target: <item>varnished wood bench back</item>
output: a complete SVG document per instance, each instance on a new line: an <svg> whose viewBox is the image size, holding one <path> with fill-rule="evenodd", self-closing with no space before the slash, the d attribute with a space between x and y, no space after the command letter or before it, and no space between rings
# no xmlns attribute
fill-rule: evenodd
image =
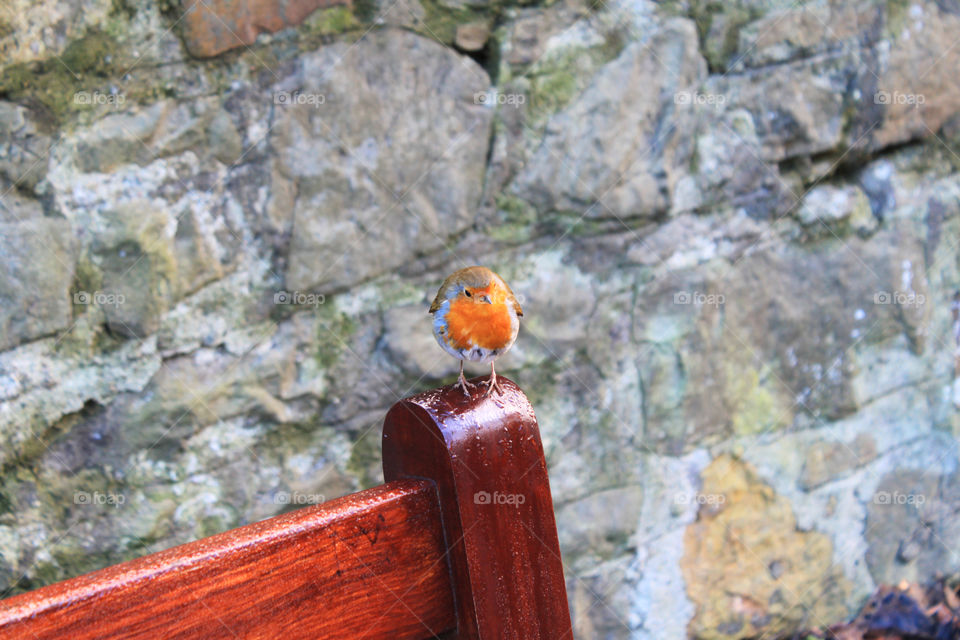
<svg viewBox="0 0 960 640"><path fill-rule="evenodd" d="M502 397L466 396L448 387L402 400L387 413L383 434L384 485L207 538L0 601L0 639L177 639L246 638L291 640L457 638L461 639L558 640L572 637L554 516L542 446L534 413L522 391L506 378Z"/></svg>

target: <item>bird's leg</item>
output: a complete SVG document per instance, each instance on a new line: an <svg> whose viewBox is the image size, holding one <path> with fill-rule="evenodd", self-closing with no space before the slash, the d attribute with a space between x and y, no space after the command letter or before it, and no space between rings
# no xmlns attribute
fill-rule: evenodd
<svg viewBox="0 0 960 640"><path fill-rule="evenodd" d="M489 381L487 385L487 390L485 395L491 395L494 391L499 395L504 391L498 381L495 371L495 364L492 360L491 365L491 373Z"/></svg>
<svg viewBox="0 0 960 640"><path fill-rule="evenodd" d="M474 386L473 384L468 382L465 377L463 369L464 365L464 361L460 359L460 368L458 380L453 386L456 388L460 387L468 398L471 396L469 389Z"/></svg>

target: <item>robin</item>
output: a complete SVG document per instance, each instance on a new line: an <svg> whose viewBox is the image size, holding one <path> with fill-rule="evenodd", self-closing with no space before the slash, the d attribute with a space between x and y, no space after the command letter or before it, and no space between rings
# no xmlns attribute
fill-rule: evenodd
<svg viewBox="0 0 960 640"><path fill-rule="evenodd" d="M491 364L491 373L487 388L486 395L502 391L497 381L494 363L497 357L509 350L516 340L519 327L519 319L523 312L512 291L500 276L489 269L481 266L472 266L455 272L443 282L429 310L434 315L433 324L434 335L441 347L460 361L460 370L458 380L454 386L462 389L465 395L470 396L469 388L476 386L466 380L463 370L464 360Z"/></svg>

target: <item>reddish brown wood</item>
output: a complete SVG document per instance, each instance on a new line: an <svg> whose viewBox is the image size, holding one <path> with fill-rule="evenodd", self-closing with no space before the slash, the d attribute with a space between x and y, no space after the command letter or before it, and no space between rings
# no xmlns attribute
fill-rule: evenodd
<svg viewBox="0 0 960 640"><path fill-rule="evenodd" d="M431 482L403 480L310 507L0 601L0 639L145 639L280 638L287 640L362 638L391 640L429 637L456 625L435 487Z"/></svg>
<svg viewBox="0 0 960 640"><path fill-rule="evenodd" d="M17 638L132 639L281 638L285 640L343 638L400 640L438 636L476 640L558 640L572 635L545 461L535 416L523 393L511 381L501 378L504 394L488 398L477 392L470 398L449 387L402 400L387 414L383 436L384 471L388 484L320 505L307 508L0 601L0 640Z"/></svg>
<svg viewBox="0 0 960 640"><path fill-rule="evenodd" d="M460 390L448 387L414 396L396 404L386 416L383 434L384 479L429 478L437 483L456 600L458 638L474 640L558 640L571 637L571 627L551 496L541 441L533 409L516 384L500 376L504 395L488 397L476 390L469 400Z"/></svg>

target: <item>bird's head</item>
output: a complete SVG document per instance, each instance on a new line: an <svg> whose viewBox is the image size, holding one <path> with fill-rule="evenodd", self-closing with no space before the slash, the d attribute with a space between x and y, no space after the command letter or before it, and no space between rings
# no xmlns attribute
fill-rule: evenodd
<svg viewBox="0 0 960 640"><path fill-rule="evenodd" d="M443 301L448 300L451 304L471 303L481 305L491 305L507 304L513 306L518 315L522 315L522 311L512 292L503 280L492 271L484 267L477 266L463 269L453 274L443 283L431 308L431 312L436 310Z"/></svg>
<svg viewBox="0 0 960 640"><path fill-rule="evenodd" d="M455 299L471 302L475 304L493 304L494 302L503 303L505 296L501 288L497 287L495 283L491 282L484 286L472 286L467 283L463 283L453 292Z"/></svg>

